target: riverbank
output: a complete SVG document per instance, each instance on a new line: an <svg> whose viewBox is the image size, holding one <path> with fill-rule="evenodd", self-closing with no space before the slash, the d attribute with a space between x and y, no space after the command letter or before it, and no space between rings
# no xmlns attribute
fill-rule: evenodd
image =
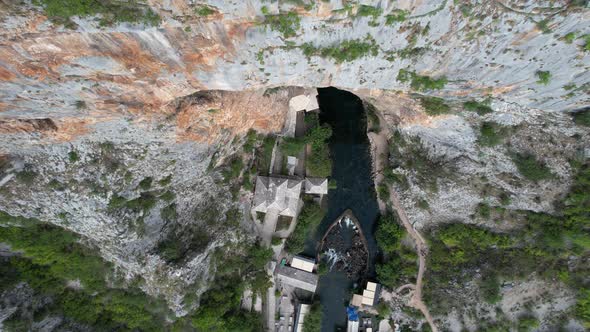
<svg viewBox="0 0 590 332"><path fill-rule="evenodd" d="M414 242L419 259L419 267L415 285L409 284L401 286L398 290L409 288L412 294L407 305L421 311L433 332L437 332L438 330L426 304L422 300L422 295L423 279L426 268L426 259L428 252L428 247L426 242L418 231L411 224L399 199L399 197L395 189L392 185L387 185L389 192L389 201L387 202L380 197L377 198L381 214L387 213L387 203L391 203L391 207L395 210L404 227ZM384 171L388 161L388 140L387 133L382 127L377 126L378 130L367 133L370 143L370 147L372 162L372 173L374 177L374 182L376 193L379 185L384 181ZM398 292L392 289L391 293L383 292L381 297L386 297L397 296ZM380 115L376 112L377 119L381 120Z"/></svg>

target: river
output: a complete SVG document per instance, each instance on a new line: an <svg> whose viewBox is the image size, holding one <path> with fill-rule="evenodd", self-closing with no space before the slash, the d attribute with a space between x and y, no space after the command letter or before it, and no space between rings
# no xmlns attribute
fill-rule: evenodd
<svg viewBox="0 0 590 332"><path fill-rule="evenodd" d="M333 163L332 178L337 184L337 189L330 189L327 212L319 227L316 236L321 237L333 221L347 209L351 209L359 221L367 241L370 259L366 278L374 278L374 264L377 251L377 246L373 235L379 211L372 174L370 143L366 133L367 120L361 99L349 92L330 87L318 89L320 110L320 122L330 124L333 133L329 143L331 158ZM348 279L344 273L333 271L321 277L318 292L323 311L322 326L322 331L329 332L340 330L346 331L346 305L351 296L351 291L355 281ZM305 251L313 257L316 249L308 247Z"/></svg>

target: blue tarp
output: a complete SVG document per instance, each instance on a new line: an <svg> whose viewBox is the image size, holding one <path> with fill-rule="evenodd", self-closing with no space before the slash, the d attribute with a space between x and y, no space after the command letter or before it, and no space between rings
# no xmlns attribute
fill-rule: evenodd
<svg viewBox="0 0 590 332"><path fill-rule="evenodd" d="M348 306L347 309L348 320L351 321L358 321L358 314L356 310L357 309L351 306Z"/></svg>

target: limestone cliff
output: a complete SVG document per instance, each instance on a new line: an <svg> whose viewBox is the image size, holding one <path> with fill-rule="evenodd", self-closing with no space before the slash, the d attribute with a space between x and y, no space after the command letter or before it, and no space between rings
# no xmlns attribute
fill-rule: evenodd
<svg viewBox="0 0 590 332"><path fill-rule="evenodd" d="M573 154L581 141L571 137L577 133L587 140L588 134L572 128L566 114L547 112L579 109L589 104L590 57L584 37L590 34L590 9L564 1L449 1L445 0L305 1L169 1L151 0L146 3L163 19L157 27L123 23L103 27L94 17L72 17L73 24L66 27L47 18L40 7L9 1L0 2L0 127L1 176L0 208L10 213L39 218L70 229L97 243L103 256L130 275L143 275L147 293L164 295L180 314L186 285L200 283L199 293L211 277L209 252L226 241L235 240L235 229L213 232L210 240L179 265L165 263L153 250L171 232L182 233L188 225L206 228L197 212L212 198L219 204L219 220L223 223L225 211L235 205L214 170L243 143L243 135L251 128L263 133L280 132L286 116L287 101L293 90L266 90L282 86L316 87L329 85L356 91L376 105L390 126L399 125L397 104L408 105L401 113L416 111L415 121L401 122L405 134L420 136L434 147L431 153L453 159L460 157L459 172L499 180L504 190L518 196L511 203L514 207L547 210L551 207L534 199L537 194L552 197L564 191L567 182L552 182L542 187L532 184L516 189L508 179L495 178L497 167L515 173L505 154L492 149L478 150L471 125L481 122L476 115L431 119L405 97L416 88L398 79L401 68L430 78L446 76L448 82L441 90L421 92L457 101L469 98L491 96L495 99L490 120L520 125L517 146L525 145L529 135L547 135L565 143L566 153ZM442 195L432 195L429 202L441 220L455 214L468 215L483 198L463 187L447 184ZM108 208L114 196L134 200L146 192L155 192L151 207L131 215L119 214ZM178 219L169 223L159 212L170 204L162 195L169 191L175 195ZM569 175L564 156L552 159L553 148L545 150L552 169L564 179ZM431 216L416 208L410 216L422 224ZM337 55L358 46L358 56L344 57ZM408 201L422 194L422 188L412 186ZM151 186L143 190L140 183L149 177ZM539 73L549 72L550 79L543 80ZM546 116L553 124L543 127ZM395 98L397 89L405 98Z"/></svg>

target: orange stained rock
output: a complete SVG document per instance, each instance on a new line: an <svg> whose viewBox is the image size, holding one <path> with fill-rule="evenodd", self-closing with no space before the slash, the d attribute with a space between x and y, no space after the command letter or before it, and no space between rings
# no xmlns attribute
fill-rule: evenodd
<svg viewBox="0 0 590 332"><path fill-rule="evenodd" d="M16 76L16 75L7 69L1 66L0 67L0 81L9 81L13 80Z"/></svg>

